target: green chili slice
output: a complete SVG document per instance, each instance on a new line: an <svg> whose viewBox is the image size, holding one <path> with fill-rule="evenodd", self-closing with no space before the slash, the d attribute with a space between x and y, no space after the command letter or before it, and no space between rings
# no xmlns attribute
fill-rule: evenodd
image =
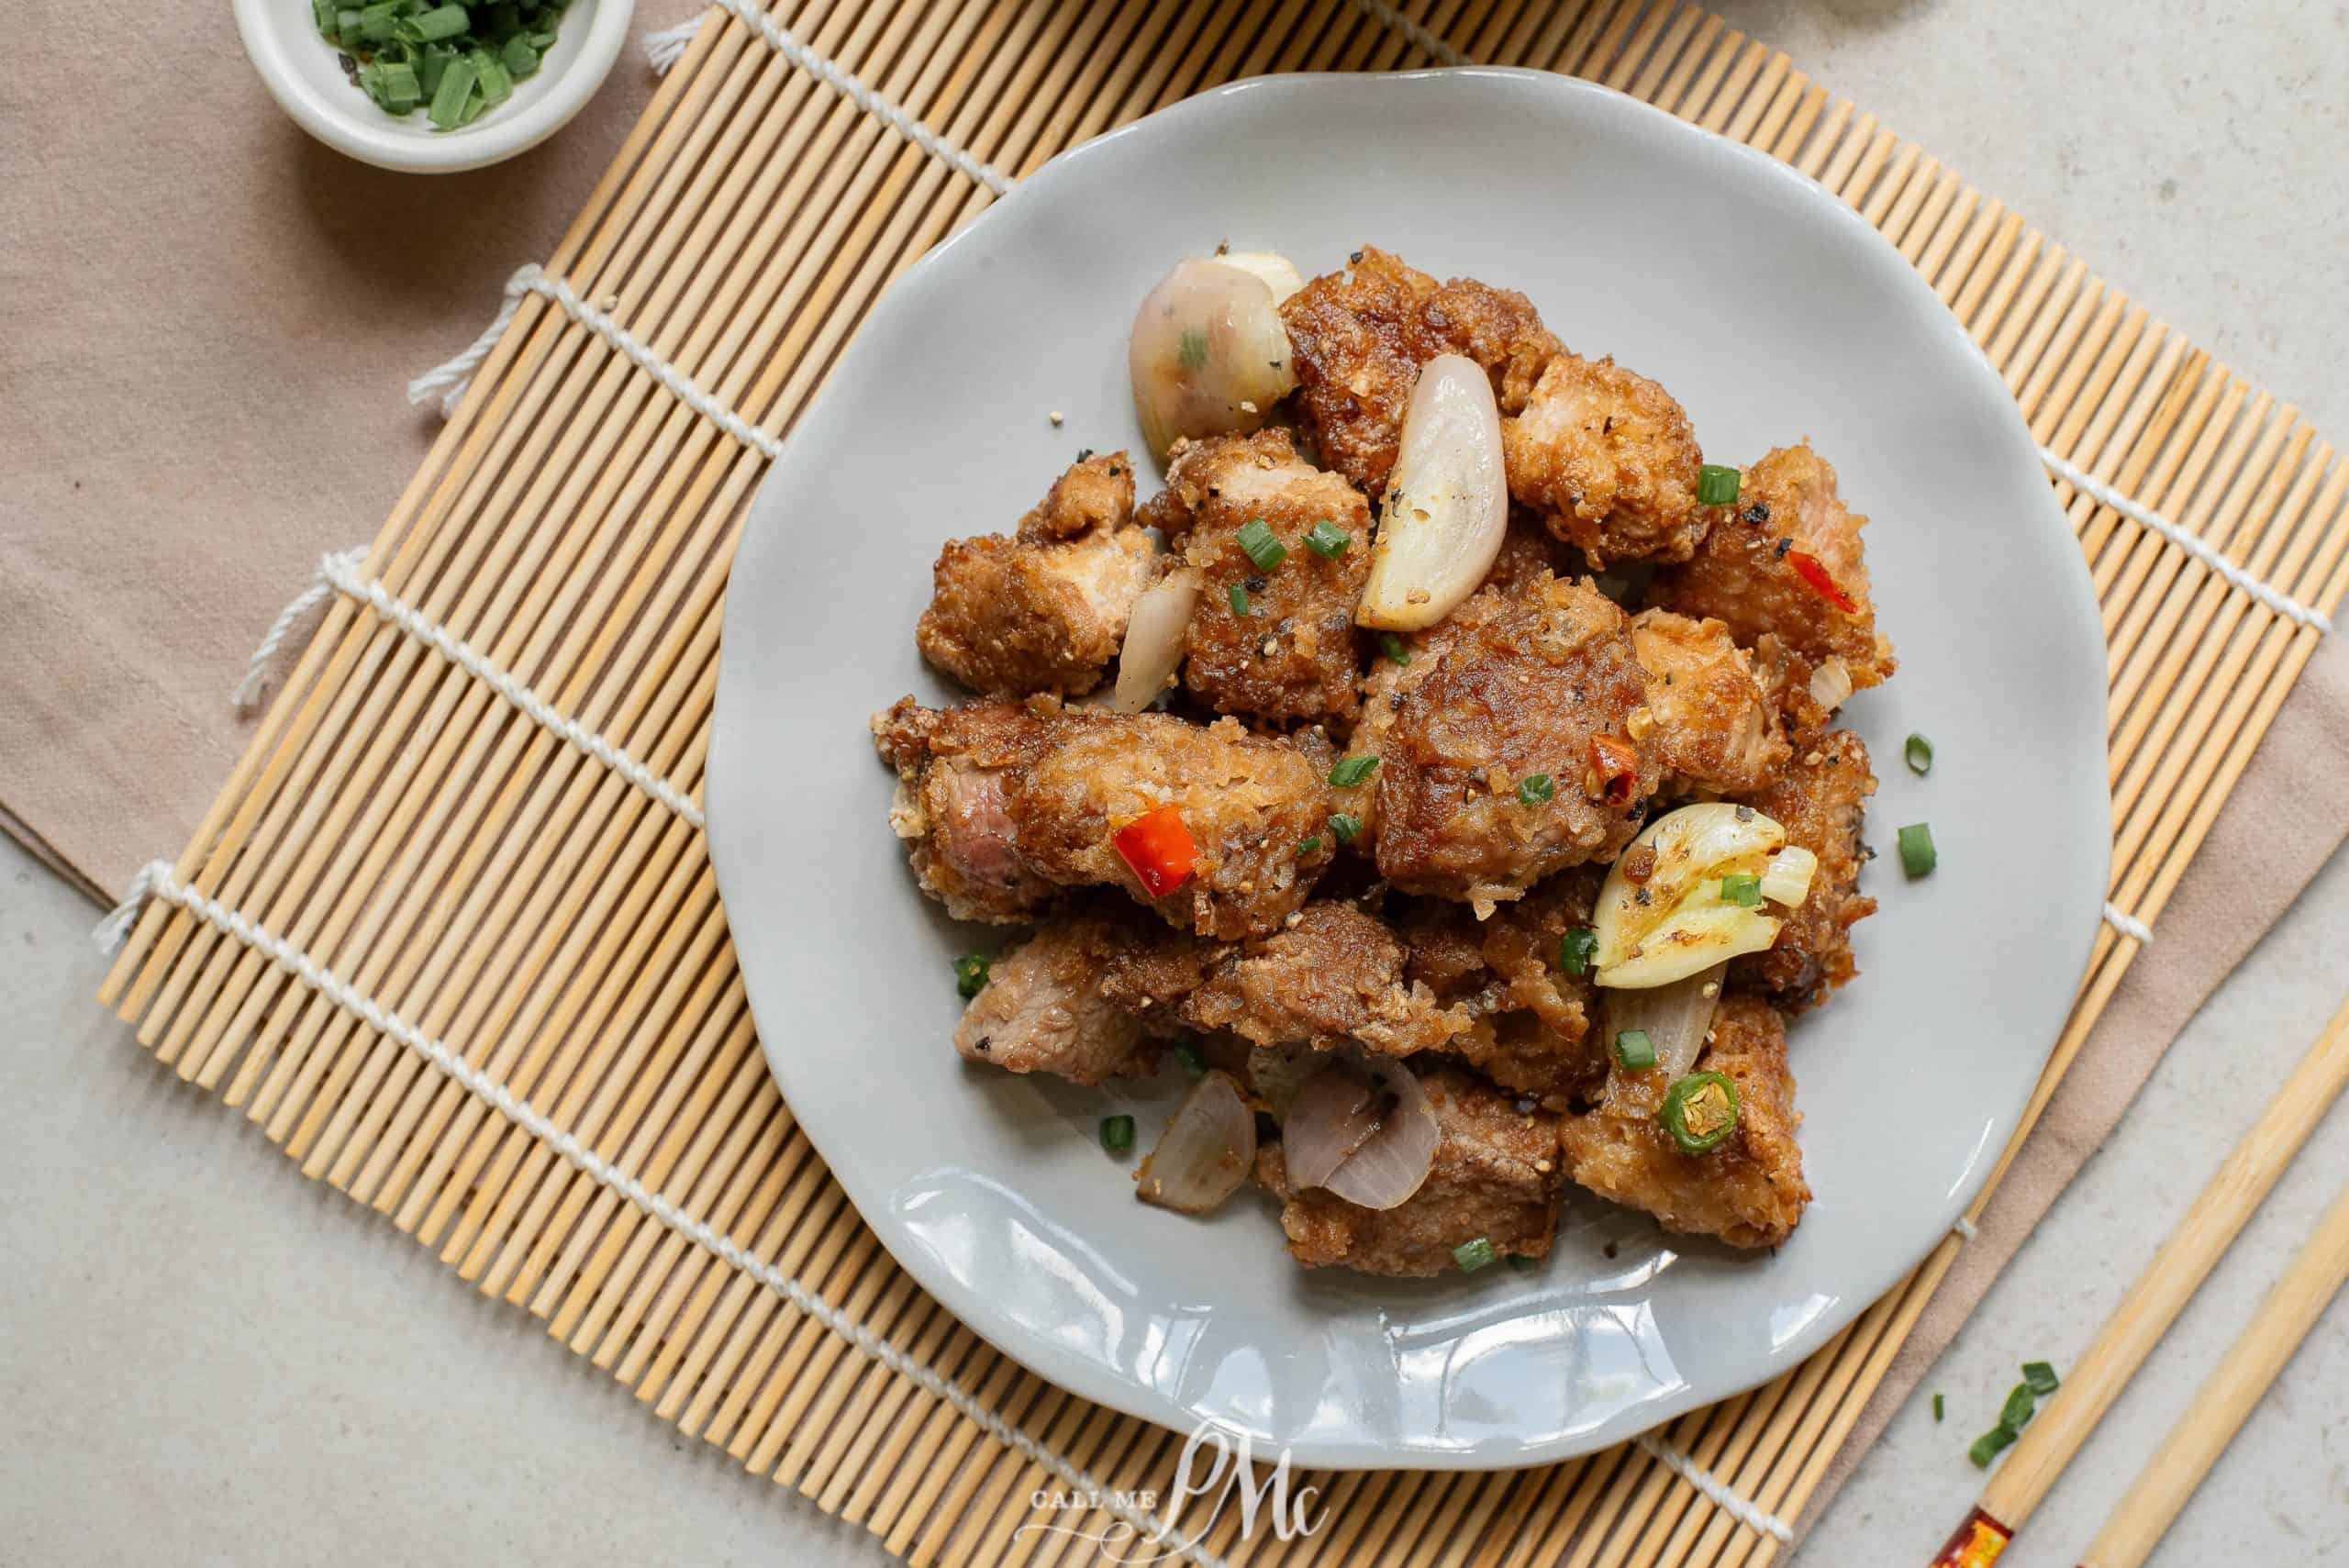
<svg viewBox="0 0 2349 1568"><path fill-rule="evenodd" d="M1672 1083L1657 1113L1657 1120L1683 1152L1698 1155L1715 1150L1733 1133L1739 1120L1740 1102L1734 1083L1718 1072L1706 1071L1688 1074Z"/></svg>

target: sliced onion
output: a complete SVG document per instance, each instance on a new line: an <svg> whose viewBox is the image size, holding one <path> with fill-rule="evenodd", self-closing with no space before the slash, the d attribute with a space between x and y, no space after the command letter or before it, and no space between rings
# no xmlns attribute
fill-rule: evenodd
<svg viewBox="0 0 2349 1568"><path fill-rule="evenodd" d="M1183 658L1186 628L1201 591L1201 574L1190 568L1176 569L1144 591L1133 603L1120 653L1113 706L1119 713L1140 713L1158 698Z"/></svg>
<svg viewBox="0 0 2349 1568"><path fill-rule="evenodd" d="M1391 1209L1408 1200L1426 1181L1442 1135L1435 1112L1415 1075L1398 1063L1383 1060L1365 1068L1334 1062L1300 1091L1283 1125L1284 1155L1290 1183L1297 1187L1319 1185L1349 1202L1373 1209Z"/></svg>
<svg viewBox="0 0 2349 1568"><path fill-rule="evenodd" d="M1206 1073L1181 1104L1161 1138L1136 1171L1137 1192L1142 1201L1190 1214L1204 1214L1219 1207L1248 1178L1256 1156L1255 1118L1231 1075L1216 1069Z"/></svg>
<svg viewBox="0 0 2349 1568"><path fill-rule="evenodd" d="M1244 271L1260 279L1272 290L1276 306L1302 289L1304 281L1297 268L1285 256L1272 252L1226 252L1213 259L1219 263Z"/></svg>
<svg viewBox="0 0 2349 1568"><path fill-rule="evenodd" d="M1723 802L1705 802L1680 807L1651 822L1608 873L1594 912L1596 981L1601 986L1642 988L1667 984L1740 954L1767 950L1776 940L1780 920L1761 907L1728 903L1721 898L1721 880L1730 874L1759 875L1787 840L1784 826L1754 810ZM1625 863L1639 848L1653 851L1653 870L1644 881L1634 884L1625 873Z"/></svg>
<svg viewBox="0 0 2349 1568"><path fill-rule="evenodd" d="M1760 891L1767 900L1790 907L1799 906L1806 901L1818 864L1818 857L1812 851L1798 845L1788 845L1771 857L1761 875Z"/></svg>
<svg viewBox="0 0 2349 1568"><path fill-rule="evenodd" d="M1837 708L1853 695L1854 685L1848 667L1840 656L1831 656L1814 670L1809 683L1809 695L1819 706L1831 711Z"/></svg>
<svg viewBox="0 0 2349 1568"><path fill-rule="evenodd" d="M1668 1081L1687 1074L1700 1053L1720 1002L1725 962L1665 985L1648 988L1611 990L1605 995L1605 1016L1609 1044L1624 1030L1644 1029L1654 1050L1657 1066Z"/></svg>
<svg viewBox="0 0 2349 1568"><path fill-rule="evenodd" d="M1488 377L1475 362L1462 355L1443 353L1423 366L1405 411L1397 462L1384 495L1369 576L1354 618L1363 626L1412 631L1434 625L1477 589L1497 555L1506 533L1508 498L1497 408Z"/></svg>
<svg viewBox="0 0 2349 1568"><path fill-rule="evenodd" d="M1175 439L1252 431L1263 425L1274 407L1296 384L1290 344L1271 285L1252 271L1214 261L1192 258L1182 262L1144 298L1135 318L1129 343L1130 374L1138 414L1149 446L1162 459Z"/></svg>

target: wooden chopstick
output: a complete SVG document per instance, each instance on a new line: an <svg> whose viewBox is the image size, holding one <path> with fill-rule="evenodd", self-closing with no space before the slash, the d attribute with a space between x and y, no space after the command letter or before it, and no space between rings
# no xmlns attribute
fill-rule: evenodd
<svg viewBox="0 0 2349 1568"><path fill-rule="evenodd" d="M2188 1212L2177 1228L1983 1490L1973 1511L1932 1560L1931 1568L1987 1568L2027 1519L2258 1206L2349 1079L2349 1003L2344 1004Z"/></svg>
<svg viewBox="0 0 2349 1568"><path fill-rule="evenodd" d="M2101 1529L2081 1561L2081 1568L2139 1568L2349 1276L2349 1187L2345 1187L2308 1241Z"/></svg>

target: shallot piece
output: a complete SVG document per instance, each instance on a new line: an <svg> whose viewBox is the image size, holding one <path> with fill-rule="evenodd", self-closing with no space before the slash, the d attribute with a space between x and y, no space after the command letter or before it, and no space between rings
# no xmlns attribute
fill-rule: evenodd
<svg viewBox="0 0 2349 1568"><path fill-rule="evenodd" d="M1224 260L1186 259L1144 298L1134 320L1129 345L1130 373L1137 411L1148 444L1162 460L1176 439L1254 431L1297 384L1289 340L1279 313L1275 288L1262 275L1268 266L1252 270Z"/></svg>
<svg viewBox="0 0 2349 1568"><path fill-rule="evenodd" d="M1157 582L1135 599L1120 651L1112 708L1120 713L1139 713L1151 706L1167 686L1184 655L1186 631L1201 591L1201 575L1194 569L1180 567Z"/></svg>
<svg viewBox="0 0 2349 1568"><path fill-rule="evenodd" d="M1408 1200L1426 1181L1442 1134L1433 1108L1415 1076L1399 1063L1382 1060L1363 1067L1333 1062L1299 1091L1283 1123L1283 1144L1287 1178L1297 1186L1321 1186L1349 1202L1373 1209L1391 1209Z"/></svg>
<svg viewBox="0 0 2349 1568"><path fill-rule="evenodd" d="M1205 1073L1178 1107L1163 1135L1135 1172L1138 1196L1143 1201L1189 1214L1206 1214L1221 1205L1249 1177L1257 1151L1254 1115L1230 1074L1215 1069Z"/></svg>
<svg viewBox="0 0 2349 1568"><path fill-rule="evenodd" d="M1485 370L1463 355L1442 353L1422 366L1404 414L1397 458L1384 494L1369 576L1354 618L1364 626L1399 631L1422 629L1440 621L1478 588L1497 556L1506 533L1508 501L1498 410Z"/></svg>
<svg viewBox="0 0 2349 1568"><path fill-rule="evenodd" d="M1726 966L1723 962L1663 986L1610 990L1605 993L1605 1018L1609 1043L1629 1029L1645 1031L1655 1054L1655 1066L1668 1082L1689 1073L1701 1051L1720 1002Z"/></svg>

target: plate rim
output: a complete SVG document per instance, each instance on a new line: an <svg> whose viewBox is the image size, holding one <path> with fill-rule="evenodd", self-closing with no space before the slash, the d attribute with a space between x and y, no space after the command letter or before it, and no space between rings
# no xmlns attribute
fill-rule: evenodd
<svg viewBox="0 0 2349 1568"><path fill-rule="evenodd" d="M1811 177L1764 151L1696 125L1603 83L1533 68L1467 65L1383 72L1280 72L1229 82L1096 136L1052 157L906 270L870 309L938 287L945 261L977 234L990 233L1041 200L1078 165L1125 139L1217 113L1232 97L1268 91L1380 91L1427 83L1495 79L1535 84L1536 90L1598 102L1723 150L1745 164L1745 174L1775 183L1828 226L1842 226L1872 265L1931 308L1965 370L2009 416L2001 423L2032 472L2043 474L2037 442L2002 377L1912 264L1861 214ZM2072 1003L2053 1022L2039 1067L1994 1121L1995 1140L1944 1199L1937 1226L1874 1290L1842 1297L1769 1351L1751 1381L1715 1390L1688 1382L1577 1432L1524 1443L1518 1451L1402 1447L1360 1438L1304 1437L1282 1447L1298 1466L1339 1472L1384 1468L1487 1472L1557 1462L1603 1450L1767 1383L1798 1364L1891 1294L1940 1244L1996 1170L2061 1036L2090 961L2110 875L2110 783L2102 767L2097 772L2096 897L2078 927L2070 961L2051 955L2045 966L2072 976ZM961 1323L996 1351L1058 1388L1171 1431L1197 1430L1205 1421L1239 1430L1093 1361L1079 1357L1011 1322L979 1321L984 1297L941 1259L874 1222L816 1129L793 1115L864 1223L895 1262ZM722 758L729 756L728 693L744 701L742 686L728 682L732 573L780 539L783 529L751 528L785 464L780 454L750 498L729 580L728 619L722 624L703 803L710 862L724 904L728 879ZM2089 573L2049 485L2037 509L2043 527L2059 531L2071 598L2083 612L2067 618L2068 634L2094 639L2099 712L2104 694L2101 612ZM761 1052L787 1105L791 1073L775 1035L758 1029ZM785 441L785 456L830 390L829 377ZM745 995L756 1026L759 987L744 968Z"/></svg>

